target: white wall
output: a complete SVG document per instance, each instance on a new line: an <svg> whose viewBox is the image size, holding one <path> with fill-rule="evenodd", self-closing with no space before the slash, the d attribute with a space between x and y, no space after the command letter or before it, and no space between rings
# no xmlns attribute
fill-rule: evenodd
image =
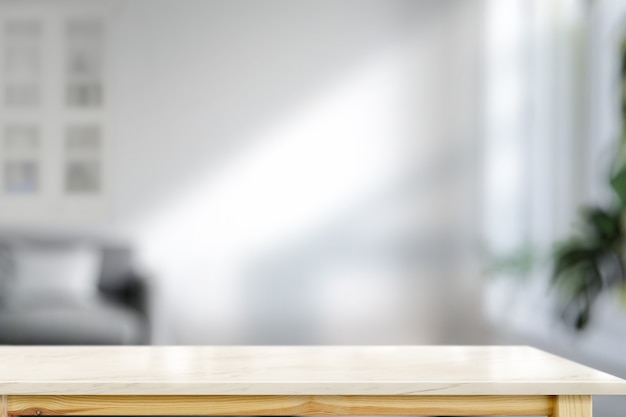
<svg viewBox="0 0 626 417"><path fill-rule="evenodd" d="M463 2L354 1L332 2L219 2L158 0L122 2L113 25L114 145L113 194L115 227L139 242L145 264L152 268L160 283L158 338L162 341L215 343L256 342L434 342L443 340L450 324L448 297L463 311L459 293L449 293L449 284L464 285L465 275L459 274L454 258L442 263L429 254L411 263L351 260L332 251L333 233L342 234L348 249L361 243L386 250L404 233L426 242L433 235L450 247L470 233L467 218L472 216L471 167L466 156L475 138L480 8ZM427 183L427 173L443 163L452 174L430 187L393 192L409 175ZM454 172L450 154L467 164ZM296 264L287 272L282 272L287 264ZM350 225L341 217L356 218Z"/></svg>
<svg viewBox="0 0 626 417"><path fill-rule="evenodd" d="M481 338L476 328L479 312L477 276L470 263L476 216L476 144L479 119L481 2L388 0L280 1L121 0L109 2L112 12L108 61L111 111L108 204L104 214L86 226L101 232L125 236L136 243L144 267L152 271L156 281L157 342L165 343L433 343ZM39 222L48 227L84 228L78 217L62 223L52 216Z"/></svg>

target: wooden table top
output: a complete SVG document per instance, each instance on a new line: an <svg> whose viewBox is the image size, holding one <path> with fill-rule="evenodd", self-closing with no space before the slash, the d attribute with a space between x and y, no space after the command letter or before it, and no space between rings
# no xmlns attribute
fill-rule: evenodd
<svg viewBox="0 0 626 417"><path fill-rule="evenodd" d="M120 395L569 395L626 394L626 381L616 377L532 348L523 346L224 346L218 347L152 346L82 347L36 347L0 346L0 395L92 395L97 394Z"/></svg>

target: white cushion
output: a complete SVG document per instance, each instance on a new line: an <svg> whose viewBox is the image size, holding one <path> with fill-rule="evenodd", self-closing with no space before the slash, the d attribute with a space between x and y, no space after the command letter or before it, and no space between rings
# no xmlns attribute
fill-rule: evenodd
<svg viewBox="0 0 626 417"><path fill-rule="evenodd" d="M15 279L11 286L9 299L22 299L26 297L35 297L41 299L41 295L50 294L63 294L69 297L79 299L87 299L93 297L97 291L97 282L100 265L100 251L87 245L76 245L64 247L40 247L33 245L16 246L14 251L15 269Z"/></svg>

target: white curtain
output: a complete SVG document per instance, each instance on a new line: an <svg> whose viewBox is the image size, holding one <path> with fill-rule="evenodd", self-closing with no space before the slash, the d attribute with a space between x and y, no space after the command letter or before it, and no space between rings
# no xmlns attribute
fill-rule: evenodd
<svg viewBox="0 0 626 417"><path fill-rule="evenodd" d="M570 334L557 324L549 292L550 256L554 243L573 235L577 231L578 211L582 205L606 205L611 199L608 177L614 150L621 133L620 45L625 35L626 2L614 0L588 2L576 0L524 1L513 0L488 2L486 72L485 133L483 189L483 233L488 252L497 258L523 253L526 249L536 257L523 279L494 279L488 287L485 304L488 316L500 329L512 330L517 342L529 340L542 347L608 370L615 374L626 373L626 362L620 352L626 338L625 309L609 296L597 306L592 326L583 333ZM500 275L511 275L504 267Z"/></svg>
<svg viewBox="0 0 626 417"><path fill-rule="evenodd" d="M494 0L487 3L485 72L486 78L483 178L483 238L488 262L526 262L527 271L522 268L522 280L495 280L490 286L486 307L491 319L499 320L505 307L507 321L523 327L533 325L532 315L548 307L546 293L550 253L555 242L571 234L579 206L590 198L591 183L589 179L595 157L590 139L590 118L589 31L591 8L582 0ZM495 275L511 275L512 271L504 267L496 271Z"/></svg>

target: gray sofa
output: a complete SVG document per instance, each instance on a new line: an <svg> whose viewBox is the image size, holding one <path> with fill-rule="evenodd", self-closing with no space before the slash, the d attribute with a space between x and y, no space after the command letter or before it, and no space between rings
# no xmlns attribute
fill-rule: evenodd
<svg viewBox="0 0 626 417"><path fill-rule="evenodd" d="M146 279L135 272L132 266L132 249L127 245L88 237L51 235L39 236L17 233L0 233L0 344L43 345L146 344L150 343L149 297L149 287Z"/></svg>

